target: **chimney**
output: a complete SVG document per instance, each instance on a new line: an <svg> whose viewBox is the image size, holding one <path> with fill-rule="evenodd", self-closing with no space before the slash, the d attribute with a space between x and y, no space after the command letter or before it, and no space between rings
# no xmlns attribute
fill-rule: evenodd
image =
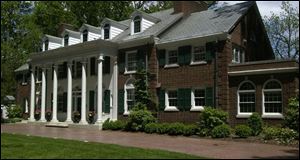
<svg viewBox="0 0 300 160"><path fill-rule="evenodd" d="M71 30L76 31L74 26L70 24L64 23L60 23L59 26L57 34L58 37L61 37L61 33L65 30L63 29L67 29Z"/></svg>
<svg viewBox="0 0 300 160"><path fill-rule="evenodd" d="M206 2L204 1L175 1L173 2L174 10L174 15L175 13L179 13L181 12L185 15L190 15L191 13L204 11L208 9L208 6Z"/></svg>

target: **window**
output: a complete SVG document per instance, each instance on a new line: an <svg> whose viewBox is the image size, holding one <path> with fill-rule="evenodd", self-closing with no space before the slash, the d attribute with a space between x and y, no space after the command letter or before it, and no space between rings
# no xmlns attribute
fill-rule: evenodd
<svg viewBox="0 0 300 160"><path fill-rule="evenodd" d="M238 90L238 115L246 114L247 115L251 115L253 111L254 113L255 111L255 88L252 82L248 81L244 82L243 81Z"/></svg>
<svg viewBox="0 0 300 160"><path fill-rule="evenodd" d="M167 60L168 60L167 64L177 64L178 58L178 54L177 50L170 50L172 51L168 51L168 56Z"/></svg>
<svg viewBox="0 0 300 160"><path fill-rule="evenodd" d="M65 35L64 38L64 46L68 46L69 45L68 40L69 40L69 36L67 35Z"/></svg>
<svg viewBox="0 0 300 160"><path fill-rule="evenodd" d="M135 50L134 52L130 52L126 53L126 72L135 71L136 71L137 67L137 53Z"/></svg>
<svg viewBox="0 0 300 160"><path fill-rule="evenodd" d="M88 41L88 33L87 29L85 29L82 34L83 36L83 42L84 42Z"/></svg>
<svg viewBox="0 0 300 160"><path fill-rule="evenodd" d="M137 33L141 31L141 17L140 16L136 16L134 19L134 33Z"/></svg>
<svg viewBox="0 0 300 160"><path fill-rule="evenodd" d="M135 96L134 92L135 94L134 89L128 89L126 90L127 94L127 102L128 110L131 110L134 104Z"/></svg>
<svg viewBox="0 0 300 160"><path fill-rule="evenodd" d="M104 39L109 39L110 38L109 34L110 26L109 24L105 24L104 27Z"/></svg>
<svg viewBox="0 0 300 160"><path fill-rule="evenodd" d="M232 63L241 63L245 62L245 51L244 53L243 49L235 48L233 48L232 55Z"/></svg>
<svg viewBox="0 0 300 160"><path fill-rule="evenodd" d="M47 40L49 39L45 40L44 44L45 42L45 51L49 50L48 49L49 44L49 40Z"/></svg>
<svg viewBox="0 0 300 160"><path fill-rule="evenodd" d="M271 81L267 81L263 89L263 115L278 115L282 116L282 91L281 84L276 80L269 80Z"/></svg>
<svg viewBox="0 0 300 160"><path fill-rule="evenodd" d="M176 90L174 91L168 91L168 102L169 102L168 106L171 107L176 107L177 105L177 91Z"/></svg>
<svg viewBox="0 0 300 160"><path fill-rule="evenodd" d="M193 47L193 54L192 61L194 62L198 62L205 61L205 47L203 46L196 46L198 47Z"/></svg>
<svg viewBox="0 0 300 160"><path fill-rule="evenodd" d="M195 106L205 106L205 90L203 89L195 89L194 92L194 96Z"/></svg>
<svg viewBox="0 0 300 160"><path fill-rule="evenodd" d="M126 84L124 88L125 92L124 93L125 106L124 107L124 114L127 115L128 115L130 110L133 108L135 101L135 89L134 84L133 86L134 81L133 79L129 79Z"/></svg>

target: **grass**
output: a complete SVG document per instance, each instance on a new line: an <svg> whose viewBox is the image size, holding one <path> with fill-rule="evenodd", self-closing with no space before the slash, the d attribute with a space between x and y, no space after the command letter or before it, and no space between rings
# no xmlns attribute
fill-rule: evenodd
<svg viewBox="0 0 300 160"><path fill-rule="evenodd" d="M174 152L152 149L144 149L132 147L127 147L111 144L107 144L91 142L86 142L70 140L48 138L20 135L16 135L5 133L1 133L1 159L12 158L30 158L41 159L52 158L91 159L110 158L121 159L156 158L156 159L161 158L182 159L203 158L192 155Z"/></svg>

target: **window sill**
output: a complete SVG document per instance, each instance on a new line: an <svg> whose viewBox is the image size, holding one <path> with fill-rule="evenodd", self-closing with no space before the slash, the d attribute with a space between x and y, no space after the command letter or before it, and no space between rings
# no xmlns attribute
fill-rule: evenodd
<svg viewBox="0 0 300 160"><path fill-rule="evenodd" d="M237 113L236 118L248 118L253 114L251 113L245 113L241 114L242 113L238 114Z"/></svg>
<svg viewBox="0 0 300 160"><path fill-rule="evenodd" d="M163 67L165 68L172 68L179 67L179 65L177 64L168 64Z"/></svg>
<svg viewBox="0 0 300 160"><path fill-rule="evenodd" d="M178 107L172 106L168 106L163 110L166 111L180 111L176 108Z"/></svg>
<svg viewBox="0 0 300 160"><path fill-rule="evenodd" d="M135 71L125 71L124 74L135 74L137 72Z"/></svg>
<svg viewBox="0 0 300 160"><path fill-rule="evenodd" d="M198 65L207 64L207 62L205 61L200 61L198 62L191 62L190 65Z"/></svg>
<svg viewBox="0 0 300 160"><path fill-rule="evenodd" d="M192 106L190 110L191 111L203 111L204 109L204 107L202 106Z"/></svg>
<svg viewBox="0 0 300 160"><path fill-rule="evenodd" d="M275 114L270 114L266 113L262 115L262 118L266 118L277 119L282 119L285 117L283 115L279 113Z"/></svg>

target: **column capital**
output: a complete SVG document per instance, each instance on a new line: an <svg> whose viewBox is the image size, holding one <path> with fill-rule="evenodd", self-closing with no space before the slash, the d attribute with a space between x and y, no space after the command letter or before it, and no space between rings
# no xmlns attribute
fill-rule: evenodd
<svg viewBox="0 0 300 160"><path fill-rule="evenodd" d="M71 61L67 61L67 66L71 67L73 64L73 62Z"/></svg>
<svg viewBox="0 0 300 160"><path fill-rule="evenodd" d="M97 61L103 61L104 59L104 54L102 53L100 54L99 55L97 59Z"/></svg>

